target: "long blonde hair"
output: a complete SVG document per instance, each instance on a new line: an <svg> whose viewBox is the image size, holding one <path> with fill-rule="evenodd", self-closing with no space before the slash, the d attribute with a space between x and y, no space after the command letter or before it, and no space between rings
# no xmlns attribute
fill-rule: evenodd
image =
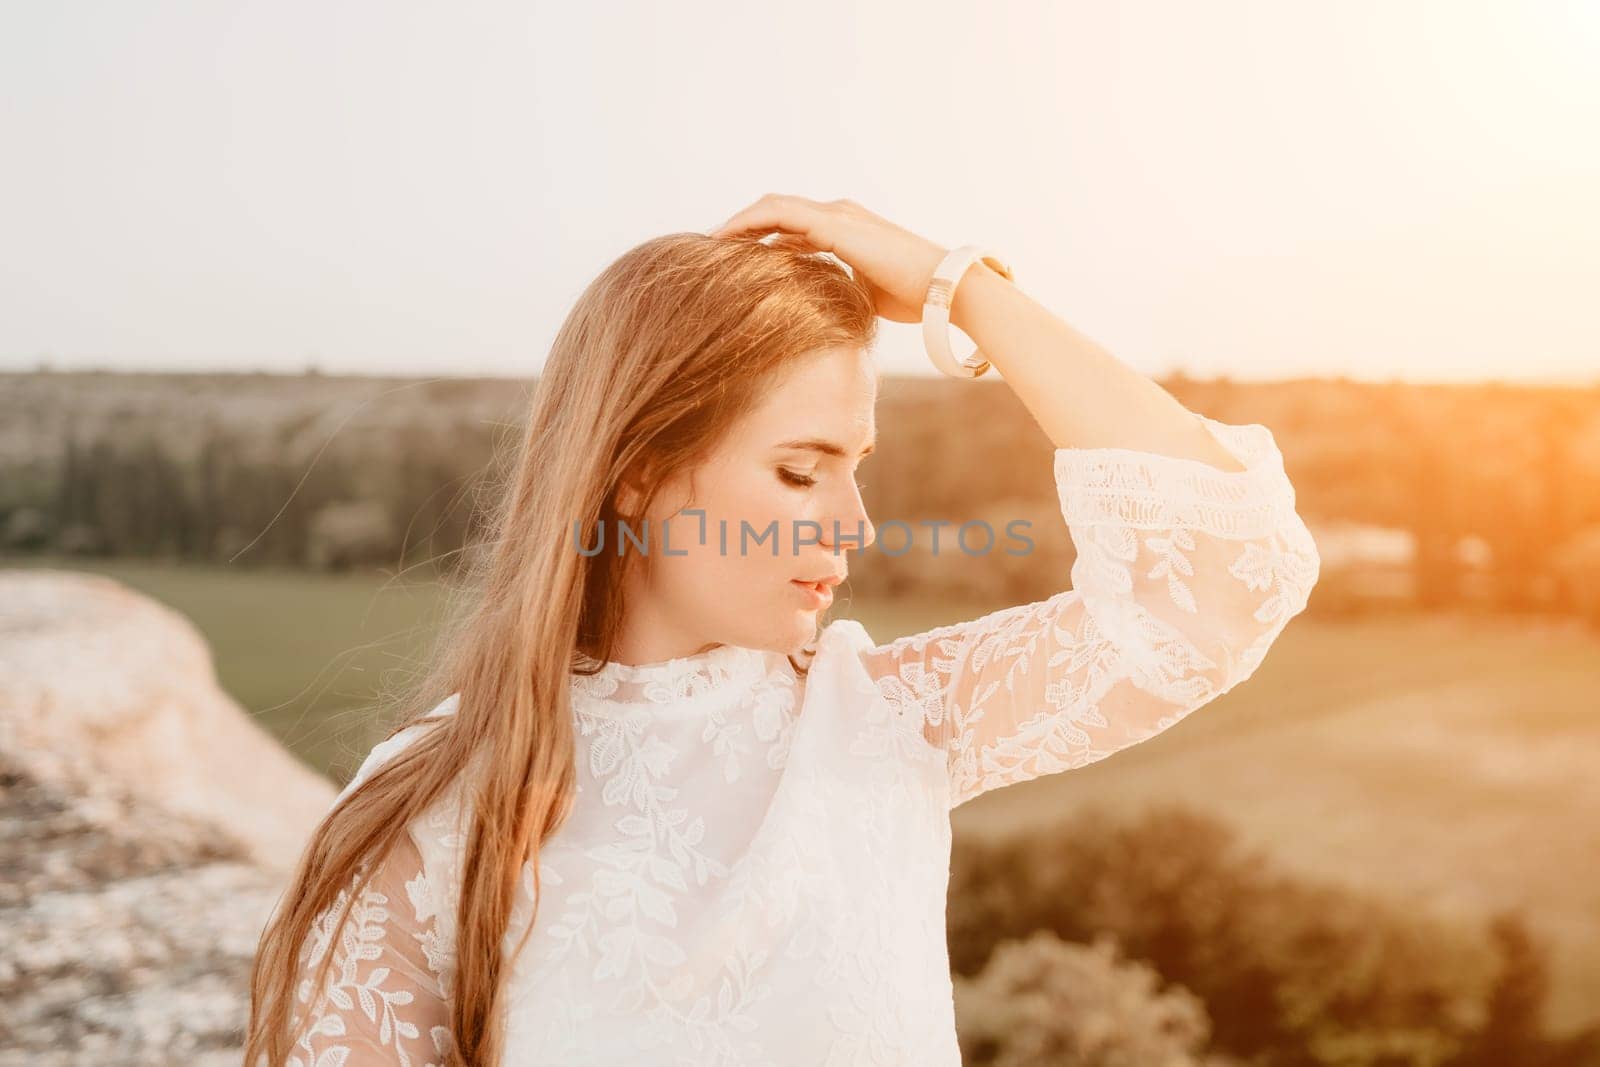
<svg viewBox="0 0 1600 1067"><path fill-rule="evenodd" d="M278 1067L299 1036L291 1031L299 950L319 914L396 845L410 824L459 778L472 801L457 916L448 1063L498 1067L504 1050L499 1008L506 965L501 952L524 862L532 861L537 916L539 848L570 814L577 779L568 674L582 671L585 658L609 662L619 632L623 566L649 558L575 552L569 540L574 521L585 531L646 514L662 480L705 459L736 420L755 405L775 374L816 348L872 345L878 323L869 291L837 261L785 236L769 241L678 233L647 240L609 265L582 293L561 327L535 389L519 456L493 501L488 540L468 563L465 605L444 627L420 679L398 700L398 733L458 692L457 709L382 766L327 814L313 833L254 957L244 1063ZM638 486L643 499L633 515L619 515L615 493L624 480ZM329 953L313 983L320 989L333 955Z"/></svg>

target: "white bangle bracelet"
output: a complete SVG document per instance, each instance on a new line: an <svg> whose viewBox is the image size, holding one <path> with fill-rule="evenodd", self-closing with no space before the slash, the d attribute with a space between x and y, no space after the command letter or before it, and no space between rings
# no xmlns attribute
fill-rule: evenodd
<svg viewBox="0 0 1600 1067"><path fill-rule="evenodd" d="M943 373L952 377L968 379L979 377L992 366L976 348L966 359L956 361L949 342L949 316L956 286L969 267L980 259L1009 281L1013 279L1012 270L993 253L977 245L966 245L954 249L943 259L933 274L924 303L922 321L925 346L931 361Z"/></svg>

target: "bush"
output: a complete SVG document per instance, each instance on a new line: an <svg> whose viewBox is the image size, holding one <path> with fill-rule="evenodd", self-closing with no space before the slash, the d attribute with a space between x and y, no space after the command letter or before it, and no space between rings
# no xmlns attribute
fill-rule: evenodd
<svg viewBox="0 0 1600 1067"><path fill-rule="evenodd" d="M1225 825L1181 808L1163 808L1120 826L1096 811L1085 812L1062 826L992 842L958 841L953 859L949 924L952 968L963 977L981 973L1001 943L1045 930L1066 941L1086 943L1110 933L1130 957L1148 961L1166 981L1182 985L1204 999L1216 1048L1241 1057L1264 1056L1269 1063L1366 1067L1444 1064L1468 1050L1485 1023L1496 976L1496 946L1479 930L1448 924L1352 890L1298 881L1270 870L1260 855L1242 853Z"/></svg>
<svg viewBox="0 0 1600 1067"><path fill-rule="evenodd" d="M307 546L307 563L316 569L339 569L366 563L380 562L394 555L397 549L397 541L392 520L386 507L375 500L337 501L319 508L310 523Z"/></svg>
<svg viewBox="0 0 1600 1067"><path fill-rule="evenodd" d="M1600 627L1600 526L1592 526L1573 535L1557 548L1552 559L1552 567L1556 575L1562 600L1576 610L1594 626Z"/></svg>
<svg viewBox="0 0 1600 1067"><path fill-rule="evenodd" d="M54 523L50 516L36 508L23 507L10 512L0 526L0 547L18 550L37 550L47 547L54 529Z"/></svg>
<svg viewBox="0 0 1600 1067"><path fill-rule="evenodd" d="M1200 1067L1225 1062L1203 1054L1210 1027L1203 1003L1181 986L1162 990L1160 976L1147 964L1120 960L1113 938L1101 935L1092 946L1065 943L1049 932L1037 931L1028 938L1000 943L977 978L954 980L963 1064L999 1067L1035 1067L1042 1064L1076 1067Z"/></svg>
<svg viewBox="0 0 1600 1067"><path fill-rule="evenodd" d="M85 556L105 554L104 540L96 527L88 523L78 522L70 524L63 528L57 538L56 548L64 554Z"/></svg>

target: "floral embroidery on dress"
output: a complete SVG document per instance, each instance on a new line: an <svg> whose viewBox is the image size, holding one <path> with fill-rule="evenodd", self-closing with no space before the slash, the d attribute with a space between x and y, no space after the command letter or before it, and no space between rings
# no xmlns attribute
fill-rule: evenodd
<svg viewBox="0 0 1600 1067"><path fill-rule="evenodd" d="M434 923L424 932L391 927L391 896L371 883L360 888L341 931L326 982L313 1001L312 977L334 943L334 928L345 905L351 901L359 874L314 921L312 933L299 955L302 976L295 991L298 1004L309 1007L314 1020L296 1042L301 1054L289 1057L290 1067L335 1067L349 1063L372 1062L367 1055L382 1052L381 1062L439 1067L453 1040L441 1009L447 994L426 943L438 932ZM411 900L427 899L424 876L420 872L404 884ZM402 948L390 935L412 938L417 944L416 952ZM417 951L427 960L427 969L416 967ZM419 923L428 917L420 906L414 916ZM421 1026L426 1026L427 1049L423 1049Z"/></svg>
<svg viewBox="0 0 1600 1067"><path fill-rule="evenodd" d="M728 879L732 866L704 848L705 818L672 801L680 788L669 781L689 740L700 755L711 754L721 782L738 784L753 765L782 770L798 696L793 674L768 673L766 658L753 650L726 649L704 658L631 668L610 664L593 676L573 676L573 709L587 781L597 786L602 810L611 811L607 839L582 850L582 861L594 871L587 880L572 881L559 871L575 859L572 844L557 833L541 847L540 926L513 968L516 980L527 985L572 980L558 965L571 960L586 960L591 988L607 988L606 998L589 1006L656 1020L657 1027L639 1035L635 1048L645 1051L673 1032L695 1041L696 1063L755 1063L760 1051L729 1037L754 1027L747 1009L765 995L766 986L751 977L767 958L759 946L735 947L719 960L709 988L679 969L689 958L677 942L676 897ZM460 889L459 866L471 807L454 800L430 810L418 836L438 876L438 914L454 908ZM710 703L692 723L696 734L669 742L652 729L651 707L677 713L698 699L720 695L724 699L753 698L753 713L735 716ZM529 863L507 933L505 949L513 950L531 914L534 891ZM434 942L444 989L449 987L451 931ZM564 1047L546 1030L541 1048ZM417 897L418 912L431 914L423 897ZM563 1009L570 1023L581 1016Z"/></svg>

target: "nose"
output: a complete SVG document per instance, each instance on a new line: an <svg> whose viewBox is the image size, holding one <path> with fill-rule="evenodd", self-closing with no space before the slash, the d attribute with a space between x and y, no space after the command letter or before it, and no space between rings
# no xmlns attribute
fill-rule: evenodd
<svg viewBox="0 0 1600 1067"><path fill-rule="evenodd" d="M864 549L876 541L876 530L867 514L858 489L851 491L852 506L833 516L825 523L823 537L828 540L828 548L841 552L853 549Z"/></svg>

